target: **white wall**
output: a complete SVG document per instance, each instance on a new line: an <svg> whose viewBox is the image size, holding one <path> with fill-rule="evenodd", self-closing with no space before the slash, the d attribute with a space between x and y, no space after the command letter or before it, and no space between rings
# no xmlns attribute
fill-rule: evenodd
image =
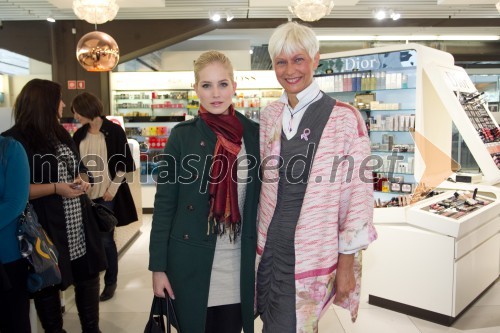
<svg viewBox="0 0 500 333"><path fill-rule="evenodd" d="M193 63L201 53L211 49L220 51L227 55L232 62L234 70L239 71L251 70L251 56L249 52L250 48L250 40L227 40L223 41L189 41L182 43L182 48L175 45L164 50L161 55L161 71L193 71Z"/></svg>

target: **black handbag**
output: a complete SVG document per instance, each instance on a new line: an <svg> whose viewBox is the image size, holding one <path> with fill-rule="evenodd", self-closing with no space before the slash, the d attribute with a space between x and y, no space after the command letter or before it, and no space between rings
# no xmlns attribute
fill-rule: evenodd
<svg viewBox="0 0 500 333"><path fill-rule="evenodd" d="M171 333L171 325L177 330L177 333L181 333L175 313L171 299L165 291L166 298L157 297L157 296L154 297L148 321L145 328L144 333Z"/></svg>
<svg viewBox="0 0 500 333"><path fill-rule="evenodd" d="M91 207L90 209L97 223L98 227L101 232L109 232L114 229L118 222L113 212L108 208L103 205L96 203L90 199L87 195L85 195L87 203Z"/></svg>

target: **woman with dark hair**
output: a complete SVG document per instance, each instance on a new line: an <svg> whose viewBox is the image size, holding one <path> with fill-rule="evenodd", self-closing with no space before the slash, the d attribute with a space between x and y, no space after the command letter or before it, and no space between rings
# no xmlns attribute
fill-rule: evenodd
<svg viewBox="0 0 500 333"><path fill-rule="evenodd" d="M110 208L118 219L118 226L123 226L135 222L138 218L133 199L128 185L125 180L125 174L135 170L135 166L125 133L123 129L103 116L103 105L97 97L89 93L84 92L75 97L71 105L71 110L75 117L83 126L75 132L73 138L79 150L82 160L94 177L94 185L88 194L91 199ZM117 287L118 265L118 255L113 230L109 232L102 232L101 234L108 264L104 278L105 286L100 298L101 302L112 298Z"/></svg>
<svg viewBox="0 0 500 333"><path fill-rule="evenodd" d="M30 169L30 181L29 198L37 214L39 221L59 251L59 266L63 280L60 285L45 288L33 294L38 315L45 332L58 333L64 332L59 291L74 285L76 303L83 333L99 333L99 272L106 268L106 264L103 247L98 228L81 196L89 190L90 186L85 167L79 161L79 154L70 136L59 122L65 105L62 100L60 84L47 80L33 79L24 86L16 100L14 108L15 126L2 134L12 137L21 142L27 153Z"/></svg>
<svg viewBox="0 0 500 333"><path fill-rule="evenodd" d="M29 317L29 296L27 288L28 261L21 256L18 240L16 236L17 227L19 218L25 207L28 199L29 183L29 167L26 153L20 143L12 139L0 136L0 301L0 333L31 333Z"/></svg>

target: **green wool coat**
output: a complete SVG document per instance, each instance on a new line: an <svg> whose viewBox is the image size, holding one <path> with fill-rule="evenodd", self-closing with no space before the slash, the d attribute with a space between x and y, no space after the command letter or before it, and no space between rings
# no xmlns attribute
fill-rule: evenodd
<svg viewBox="0 0 500 333"><path fill-rule="evenodd" d="M209 211L208 176L217 136L199 117L183 122L175 126L171 133L158 170L158 181L150 240L150 251L149 270L166 272L175 294L174 306L182 333L204 333L211 272L217 237L211 232L207 236L207 222ZM243 139L248 157L252 161L249 167L241 236L236 240L241 242L241 275L240 279L243 326L245 333L254 333L254 298L257 208L260 190L259 169L260 165L258 124L235 112L243 127Z"/></svg>

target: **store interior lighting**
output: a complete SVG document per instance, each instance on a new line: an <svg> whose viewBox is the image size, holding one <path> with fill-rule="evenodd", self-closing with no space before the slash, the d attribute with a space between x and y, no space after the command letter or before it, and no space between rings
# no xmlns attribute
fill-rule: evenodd
<svg viewBox="0 0 500 333"><path fill-rule="evenodd" d="M55 18L51 15L49 15L46 19L47 21L52 23L56 22Z"/></svg>
<svg viewBox="0 0 500 333"><path fill-rule="evenodd" d="M500 40L500 35L403 35L399 36L391 35L393 36L385 35L356 35L348 36L346 35L342 36L319 36L316 38L320 41L496 41Z"/></svg>
<svg viewBox="0 0 500 333"><path fill-rule="evenodd" d="M307 21L309 22L316 21L322 18L327 15L329 15L334 5L334 2L329 0L292 0L290 6L288 7L290 11L303 21Z"/></svg>
<svg viewBox="0 0 500 333"><path fill-rule="evenodd" d="M496 8L500 15L500 1L496 4Z"/></svg>
<svg viewBox="0 0 500 333"><path fill-rule="evenodd" d="M381 9L373 12L373 16L378 20L383 20L389 17L393 20L395 21L400 19L401 18L401 14L393 10L392 9L387 11L383 9Z"/></svg>
<svg viewBox="0 0 500 333"><path fill-rule="evenodd" d="M233 14L230 10L226 10L225 15L226 13L226 21L228 21L228 22L232 20L233 18L234 20L234 16Z"/></svg>
<svg viewBox="0 0 500 333"><path fill-rule="evenodd" d="M115 0L73 0L73 10L76 16L81 19L86 21L92 24L102 24L109 21L113 20L116 16L118 12L119 8Z"/></svg>
<svg viewBox="0 0 500 333"><path fill-rule="evenodd" d="M378 20L382 20L386 18L386 14L385 10L378 10L374 13L374 17Z"/></svg>
<svg viewBox="0 0 500 333"><path fill-rule="evenodd" d="M209 19L216 22L220 21L221 17L219 13L215 11L214 12L210 11L209 12Z"/></svg>
<svg viewBox="0 0 500 333"><path fill-rule="evenodd" d="M390 14L390 18L395 21L400 19L401 15L402 14L392 11Z"/></svg>

